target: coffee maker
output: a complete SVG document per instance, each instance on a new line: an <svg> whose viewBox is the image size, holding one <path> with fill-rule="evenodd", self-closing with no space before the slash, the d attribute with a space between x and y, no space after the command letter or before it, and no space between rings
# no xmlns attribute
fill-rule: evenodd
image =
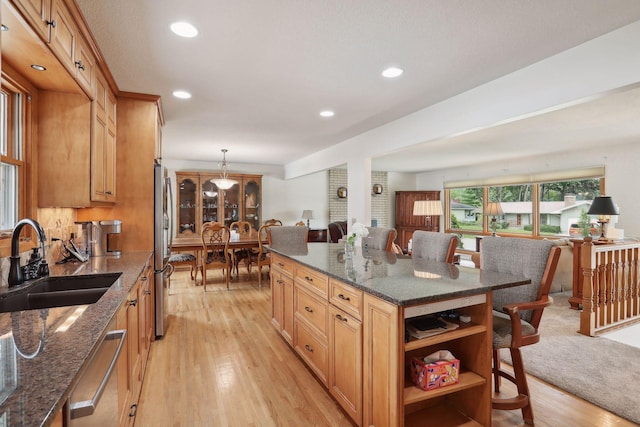
<svg viewBox="0 0 640 427"><path fill-rule="evenodd" d="M85 248L89 257L115 256L121 256L121 251L115 248L114 235L121 233L122 220L100 220L98 221L92 221L76 222L80 227L79 235L84 243L81 249Z"/></svg>

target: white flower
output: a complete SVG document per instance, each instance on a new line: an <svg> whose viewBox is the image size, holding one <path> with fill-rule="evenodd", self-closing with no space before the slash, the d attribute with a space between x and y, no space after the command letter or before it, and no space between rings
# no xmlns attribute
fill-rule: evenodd
<svg viewBox="0 0 640 427"><path fill-rule="evenodd" d="M368 236L369 232L369 231L364 224L360 223L354 223L351 228L352 233L349 235L348 240L349 244L354 244L356 240L356 239Z"/></svg>

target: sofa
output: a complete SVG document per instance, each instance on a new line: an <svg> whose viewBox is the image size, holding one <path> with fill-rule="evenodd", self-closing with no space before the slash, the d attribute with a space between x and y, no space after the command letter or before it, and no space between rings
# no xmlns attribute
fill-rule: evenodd
<svg viewBox="0 0 640 427"><path fill-rule="evenodd" d="M561 253L551 286L550 293L555 293L560 292L571 291L573 287L573 243L568 239L558 239L553 242L561 248ZM471 258L477 269L480 267L480 252L476 252L471 255Z"/></svg>

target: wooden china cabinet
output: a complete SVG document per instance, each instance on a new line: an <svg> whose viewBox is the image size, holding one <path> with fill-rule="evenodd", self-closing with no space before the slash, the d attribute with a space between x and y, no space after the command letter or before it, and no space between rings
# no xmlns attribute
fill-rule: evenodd
<svg viewBox="0 0 640 427"><path fill-rule="evenodd" d="M415 201L426 200L440 200L440 191L396 191L396 196L395 227L398 233L396 243L400 245L403 250L407 250L408 246L408 241L412 238L414 231L419 230L432 231L439 232L439 216L413 216L413 206Z"/></svg>
<svg viewBox="0 0 640 427"><path fill-rule="evenodd" d="M228 226L234 221L248 221L254 229L258 230L261 224L261 175L235 174L229 174L228 177L239 182L226 190L219 189L210 179L219 178L219 172L176 172L177 192L177 238L200 235L202 224L206 222L220 222Z"/></svg>

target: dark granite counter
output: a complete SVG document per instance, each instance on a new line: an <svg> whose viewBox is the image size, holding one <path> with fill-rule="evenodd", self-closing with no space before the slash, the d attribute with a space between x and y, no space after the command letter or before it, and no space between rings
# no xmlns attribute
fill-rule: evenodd
<svg viewBox="0 0 640 427"><path fill-rule="evenodd" d="M431 261L425 260L414 260L409 257L378 250L366 250L361 247L355 247L352 256L345 255L345 243L315 243L309 245L304 252L293 253L287 248L269 248L274 252L287 257L299 263L347 283L368 293L399 306L408 306L457 297L475 295L498 289L531 283L528 278Z"/></svg>
<svg viewBox="0 0 640 427"><path fill-rule="evenodd" d="M127 296L152 254L148 252L127 253L118 258L108 257L91 258L85 263L71 263L50 266L50 276L84 275L122 272L121 276L96 303L87 305L22 311L10 313L0 313L0 425L15 426L26 426L49 425L62 406L76 383L78 375L93 355L98 344L106 332L106 328ZM67 328L61 326L71 316L78 316ZM0 294L8 292L4 288ZM86 307L84 311L77 308Z"/></svg>

